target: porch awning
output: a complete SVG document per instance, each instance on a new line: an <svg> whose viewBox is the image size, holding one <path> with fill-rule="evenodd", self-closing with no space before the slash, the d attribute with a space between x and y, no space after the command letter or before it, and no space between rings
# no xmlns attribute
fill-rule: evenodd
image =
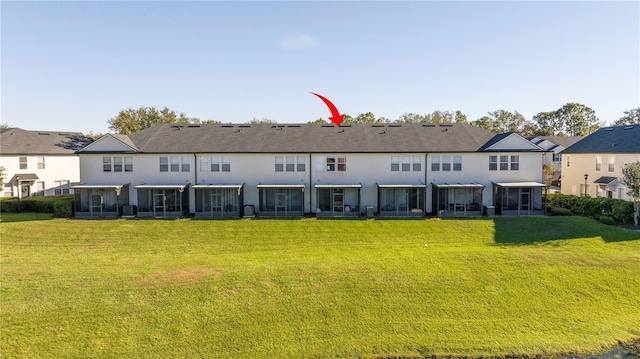
<svg viewBox="0 0 640 359"><path fill-rule="evenodd" d="M134 186L134 188L139 189L178 189L182 191L185 187L189 185L190 184L142 184Z"/></svg>
<svg viewBox="0 0 640 359"><path fill-rule="evenodd" d="M483 188L486 186L484 185L476 182L472 183L450 182L432 182L431 184L436 187L439 188Z"/></svg>
<svg viewBox="0 0 640 359"><path fill-rule="evenodd" d="M304 190L305 186L305 184L259 184L258 183L257 188L296 188Z"/></svg>
<svg viewBox="0 0 640 359"><path fill-rule="evenodd" d="M359 183L352 183L350 184L315 184L314 187L317 188L360 188L363 186Z"/></svg>
<svg viewBox="0 0 640 359"><path fill-rule="evenodd" d="M603 176L594 181L594 183L599 184L610 185L614 184L616 183L613 183L617 181L617 177L613 177Z"/></svg>
<svg viewBox="0 0 640 359"><path fill-rule="evenodd" d="M71 185L72 190L73 189L113 189L118 190L122 189L122 187L129 185L127 184L120 184L116 185L110 184L89 184L81 183L83 184Z"/></svg>
<svg viewBox="0 0 640 359"><path fill-rule="evenodd" d="M240 184L205 184L193 185L192 187L195 189L235 189L237 192L238 196L240 195L242 188L244 185L244 183Z"/></svg>
<svg viewBox="0 0 640 359"><path fill-rule="evenodd" d="M18 182L22 183L27 182L33 182L39 179L39 177L34 173L23 173L21 174L17 174L13 176L9 183L14 182L18 183Z"/></svg>
<svg viewBox="0 0 640 359"><path fill-rule="evenodd" d="M242 188L245 184L200 184L198 185L193 185L192 188L197 189L226 189L224 188L238 189Z"/></svg>
<svg viewBox="0 0 640 359"><path fill-rule="evenodd" d="M515 188L536 187L546 187L548 186L543 183L535 182L491 182L498 187Z"/></svg>
<svg viewBox="0 0 640 359"><path fill-rule="evenodd" d="M415 183L377 183L378 188L426 188L426 185L422 183L417 182Z"/></svg>

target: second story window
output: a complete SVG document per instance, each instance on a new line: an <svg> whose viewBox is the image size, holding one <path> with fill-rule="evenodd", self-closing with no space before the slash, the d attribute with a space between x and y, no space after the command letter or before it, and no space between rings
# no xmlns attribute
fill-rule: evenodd
<svg viewBox="0 0 640 359"><path fill-rule="evenodd" d="M510 170L513 171L518 171L519 169L519 155L511 155L510 158Z"/></svg>
<svg viewBox="0 0 640 359"><path fill-rule="evenodd" d="M507 155L501 155L500 158L500 170L503 171L503 170L505 171L509 169L509 156Z"/></svg>
<svg viewBox="0 0 640 359"><path fill-rule="evenodd" d="M299 172L304 172L306 171L306 167L305 158L304 156L297 156L297 166L296 170Z"/></svg>
<svg viewBox="0 0 640 359"><path fill-rule="evenodd" d="M110 156L104 156L103 159L103 172L111 172L112 170L111 160L112 160Z"/></svg>
<svg viewBox="0 0 640 359"><path fill-rule="evenodd" d="M173 172L179 172L180 166L180 157L176 156L171 156L170 159L170 171Z"/></svg>
<svg viewBox="0 0 640 359"><path fill-rule="evenodd" d="M184 172L190 172L190 157L188 156L182 156L181 159L181 171Z"/></svg>
<svg viewBox="0 0 640 359"><path fill-rule="evenodd" d="M602 156L596 156L596 160L595 169L597 171L601 171L602 163Z"/></svg>
<svg viewBox="0 0 640 359"><path fill-rule="evenodd" d="M346 171L346 157L327 157L326 160L326 169L328 172L341 171L339 172Z"/></svg>
<svg viewBox="0 0 640 359"><path fill-rule="evenodd" d="M391 159L391 171L396 172L400 170L400 165L399 156L392 156Z"/></svg>
<svg viewBox="0 0 640 359"><path fill-rule="evenodd" d="M494 155L490 155L489 158L489 170L492 171L497 171L498 167L498 156Z"/></svg>
<svg viewBox="0 0 640 359"><path fill-rule="evenodd" d="M434 171L440 171L440 156L431 156L431 170Z"/></svg>
<svg viewBox="0 0 640 359"><path fill-rule="evenodd" d="M124 168L125 172L133 172L133 158L130 156L125 156L124 159Z"/></svg>
<svg viewBox="0 0 640 359"><path fill-rule="evenodd" d="M443 155L442 158L442 171L451 171L451 156L449 155Z"/></svg>
<svg viewBox="0 0 640 359"><path fill-rule="evenodd" d="M230 172L230 157L222 157L222 172Z"/></svg>
<svg viewBox="0 0 640 359"><path fill-rule="evenodd" d="M283 172L284 170L284 157L282 156L276 156L275 159L275 171L278 172Z"/></svg>
<svg viewBox="0 0 640 359"><path fill-rule="evenodd" d="M295 168L295 157L293 156L286 156L286 166L285 168L286 172L294 172Z"/></svg>
<svg viewBox="0 0 640 359"><path fill-rule="evenodd" d="M615 172L615 157L609 157L608 166L608 172Z"/></svg>
<svg viewBox="0 0 640 359"><path fill-rule="evenodd" d="M168 157L160 157L159 160L159 166L160 172L168 172L169 168L169 166Z"/></svg>
<svg viewBox="0 0 640 359"><path fill-rule="evenodd" d="M461 171L462 169L462 162L461 155L453 155L453 171Z"/></svg>
<svg viewBox="0 0 640 359"><path fill-rule="evenodd" d="M26 156L22 156L20 157L19 158L19 168L20 170L24 170L28 169L27 161L27 157Z"/></svg>
<svg viewBox="0 0 640 359"><path fill-rule="evenodd" d="M116 172L122 172L123 168L123 166L122 157L113 157L113 171Z"/></svg>
<svg viewBox="0 0 640 359"><path fill-rule="evenodd" d="M45 169L45 157L41 156L40 156L38 157L37 158L37 168L40 169Z"/></svg>
<svg viewBox="0 0 640 359"><path fill-rule="evenodd" d="M421 156L413 156L413 171L421 171Z"/></svg>

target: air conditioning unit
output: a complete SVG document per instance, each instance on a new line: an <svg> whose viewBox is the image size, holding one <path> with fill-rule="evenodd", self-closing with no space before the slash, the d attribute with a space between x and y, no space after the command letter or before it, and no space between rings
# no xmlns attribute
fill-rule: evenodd
<svg viewBox="0 0 640 359"><path fill-rule="evenodd" d="M122 217L125 218L134 218L136 215L134 206L130 205L124 205L123 208L123 212Z"/></svg>

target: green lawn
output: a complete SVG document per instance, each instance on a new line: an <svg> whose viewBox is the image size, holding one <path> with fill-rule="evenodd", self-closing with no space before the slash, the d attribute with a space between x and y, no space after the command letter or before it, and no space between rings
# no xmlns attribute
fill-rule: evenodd
<svg viewBox="0 0 640 359"><path fill-rule="evenodd" d="M0 223L1 309L0 350L2 357L186 358L191 357L239 358L291 358L467 356L554 355L565 353L600 353L618 342L640 339L640 233L623 230L581 217L509 218L469 220L129 220L80 220L52 219L45 215L3 215Z"/></svg>

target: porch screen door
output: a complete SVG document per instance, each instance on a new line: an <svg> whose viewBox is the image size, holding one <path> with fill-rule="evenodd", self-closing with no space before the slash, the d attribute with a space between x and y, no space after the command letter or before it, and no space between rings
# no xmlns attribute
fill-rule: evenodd
<svg viewBox="0 0 640 359"><path fill-rule="evenodd" d="M166 215L166 208L165 204L166 198L164 191L165 190L161 190L157 192L154 192L153 196L153 200L154 216L157 217L165 217Z"/></svg>
<svg viewBox="0 0 640 359"><path fill-rule="evenodd" d="M211 193L210 199L211 203L211 215L214 216L218 216L222 217L223 215L223 197L221 193Z"/></svg>
<svg viewBox="0 0 640 359"><path fill-rule="evenodd" d="M344 194L342 189L336 189L333 193L333 215L336 216L344 216Z"/></svg>
<svg viewBox="0 0 640 359"><path fill-rule="evenodd" d="M275 207L276 215L282 215L286 216L287 214L287 194L285 190L276 190L276 205Z"/></svg>
<svg viewBox="0 0 640 359"><path fill-rule="evenodd" d="M93 216L95 212L96 215L102 216L103 202L103 196L99 194L92 194L90 198L90 215Z"/></svg>

